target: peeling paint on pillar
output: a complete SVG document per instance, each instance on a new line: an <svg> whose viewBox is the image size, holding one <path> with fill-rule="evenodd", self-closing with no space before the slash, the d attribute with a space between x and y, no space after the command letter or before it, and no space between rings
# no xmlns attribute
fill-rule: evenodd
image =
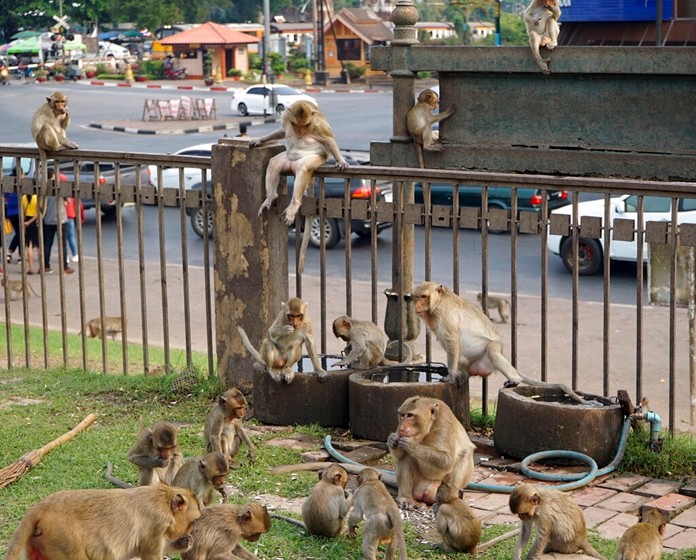
<svg viewBox="0 0 696 560"><path fill-rule="evenodd" d="M213 147L212 170L213 183L214 269L216 328L216 346L219 376L225 385L249 388L253 382L253 360L243 345L236 326L244 328L253 344L258 346L288 293L287 228L274 208L258 216L258 210L265 197L265 171L269 159L284 149L279 143L252 149L248 145L248 139L223 139Z"/></svg>

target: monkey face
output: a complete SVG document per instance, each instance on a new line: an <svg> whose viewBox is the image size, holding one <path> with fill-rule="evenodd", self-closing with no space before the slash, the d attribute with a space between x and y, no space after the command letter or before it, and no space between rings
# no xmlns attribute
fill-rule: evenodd
<svg viewBox="0 0 696 560"><path fill-rule="evenodd" d="M295 329L299 328L302 324L304 319L304 314L294 314L288 313L286 316L289 325Z"/></svg>
<svg viewBox="0 0 696 560"><path fill-rule="evenodd" d="M228 472L225 472L212 478L211 483L213 486L217 488L222 487L225 483Z"/></svg>
<svg viewBox="0 0 696 560"><path fill-rule="evenodd" d="M173 456L175 448L173 447L157 447L157 452L160 458L163 459L169 459Z"/></svg>
<svg viewBox="0 0 696 560"><path fill-rule="evenodd" d="M255 533L253 534L244 536L245 540L249 541L250 542L254 542L258 541L260 537L263 533Z"/></svg>

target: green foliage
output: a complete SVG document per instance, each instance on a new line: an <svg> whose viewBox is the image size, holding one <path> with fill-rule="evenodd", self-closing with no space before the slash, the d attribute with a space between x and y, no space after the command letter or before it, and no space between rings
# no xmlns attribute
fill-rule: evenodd
<svg viewBox="0 0 696 560"><path fill-rule="evenodd" d="M263 62L261 57L256 53L249 53L248 57L249 67L250 70L257 70L259 74L263 72Z"/></svg>
<svg viewBox="0 0 696 560"><path fill-rule="evenodd" d="M204 57L203 62L203 75L206 77L212 76L213 58L213 53L211 50L207 50Z"/></svg>
<svg viewBox="0 0 696 560"><path fill-rule="evenodd" d="M269 54L269 64L272 72L276 75L281 75L287 72L286 64L284 58L280 53L273 52Z"/></svg>
<svg viewBox="0 0 696 560"><path fill-rule="evenodd" d="M501 41L504 46L528 45L528 39L522 15L505 13L501 13ZM493 35L490 35L483 40L476 42L476 45L487 46L491 46L495 44L495 39Z"/></svg>
<svg viewBox="0 0 696 560"><path fill-rule="evenodd" d="M433 73L428 71L419 71L417 74L417 79L427 79L433 76Z"/></svg>
<svg viewBox="0 0 696 560"><path fill-rule="evenodd" d="M291 50L291 52L287 62L288 68L291 72L303 73L303 71L311 67L311 62L307 58L303 50L297 49Z"/></svg>
<svg viewBox="0 0 696 560"><path fill-rule="evenodd" d="M236 68L230 68L227 72L227 76L230 77L238 77L243 75L242 71Z"/></svg>
<svg viewBox="0 0 696 560"><path fill-rule="evenodd" d="M364 74L366 70L366 66L358 66L350 62L346 62L344 65L350 79L353 80L357 80L361 78Z"/></svg>
<svg viewBox="0 0 696 560"><path fill-rule="evenodd" d="M154 79L163 79L164 61L162 60L148 60L142 62L142 66L145 73L149 76Z"/></svg>

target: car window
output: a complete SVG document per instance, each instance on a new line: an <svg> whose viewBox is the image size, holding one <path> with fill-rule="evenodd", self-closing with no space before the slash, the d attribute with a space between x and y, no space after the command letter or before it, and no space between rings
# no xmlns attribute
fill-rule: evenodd
<svg viewBox="0 0 696 560"><path fill-rule="evenodd" d="M688 198L686 199L681 199L681 206L680 211L696 211L696 199L692 198Z"/></svg>
<svg viewBox="0 0 696 560"><path fill-rule="evenodd" d="M277 95L297 95L300 93L299 92L290 87L286 86L276 86L274 89Z"/></svg>
<svg viewBox="0 0 696 560"><path fill-rule="evenodd" d="M12 171L16 164L16 158L10 157L2 157L2 171L3 175L9 175ZM20 158L20 165L25 174L29 173L32 168L33 159L29 158Z"/></svg>
<svg viewBox="0 0 696 560"><path fill-rule="evenodd" d="M669 212L671 208L671 203L670 199L666 197L644 196L643 199L643 210L647 213L662 213ZM626 212L638 212L638 195L631 195L625 199L625 206Z"/></svg>
<svg viewBox="0 0 696 560"><path fill-rule="evenodd" d="M264 89L266 88L260 87L253 87L248 90L247 94L252 95L264 95Z"/></svg>

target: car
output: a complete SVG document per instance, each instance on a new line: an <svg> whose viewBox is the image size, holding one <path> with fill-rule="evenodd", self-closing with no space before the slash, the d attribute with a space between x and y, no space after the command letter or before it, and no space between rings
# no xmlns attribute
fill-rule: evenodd
<svg viewBox="0 0 696 560"><path fill-rule="evenodd" d="M533 187L518 187L517 192L517 205L518 211L540 211L543 201L544 191ZM489 186L488 191L488 208L496 208L506 210L512 210L512 188L503 186ZM431 204L436 205L452 206L454 195L453 183L430 183ZM481 207L483 187L478 185L459 185L459 207ZM549 190L548 195L548 206L550 210L564 206L569 203L568 192L563 190ZM414 184L414 198L416 203L422 204L424 200L422 183L418 182Z"/></svg>
<svg viewBox="0 0 696 560"><path fill-rule="evenodd" d="M322 230L324 235L325 245L327 249L335 247L341 239L345 238L345 222L340 219L325 217L324 222L324 227L320 228L319 217L314 217L312 224L310 243L316 247L320 247ZM206 219L202 208L187 208L192 228L197 235L204 238L204 228L208 227L208 235L211 239L213 235L213 218L212 209L208 208L208 214ZM340 177L325 177L324 182L324 194L326 198L343 198L345 180ZM369 199L371 195L371 184L369 180L352 178L350 182L351 199ZM351 231L359 237L370 237L373 223L369 220L351 220ZM393 201L393 192L391 183L381 182L376 185L378 200L388 202ZM342 155L350 165L359 165L367 163L366 154L359 152L353 152L345 150ZM376 222L377 234L392 226L391 222ZM294 176L287 176L288 193L291 193L294 185ZM315 182L315 189L314 196L319 196L319 178ZM201 190L201 183L197 183L192 188ZM334 160L328 160L330 165ZM210 201L210 191L208 195Z"/></svg>
<svg viewBox="0 0 696 560"><path fill-rule="evenodd" d="M172 153L172 155L181 155L202 157L210 159L212 153L212 147L215 143L203 143L184 148ZM164 188L179 188L179 167L162 167L162 183ZM184 168L183 172L184 178L184 185L187 190L197 184L200 190L201 176L201 168ZM150 165L148 168L148 180L150 186L157 186L158 176L158 165ZM210 173L208 177L210 180Z"/></svg>
<svg viewBox="0 0 696 560"><path fill-rule="evenodd" d="M583 276L596 274L602 270L604 257L605 243L603 235L600 239L585 237L579 237L578 266L578 274ZM668 197L650 196L643 196L644 222L667 222L671 221L672 200ZM610 198L610 225L617 219L633 220L637 224L638 195L624 195ZM547 238L547 247L554 254L560 257L566 269L571 273L574 268L572 236L549 234ZM637 241L619 241L612 239L610 246L610 260L637 262ZM678 223L696 223L696 199L690 198L678 198L677 217ZM603 218L605 211L604 198L578 202L578 214L581 220L583 216L589 216ZM554 210L553 214L572 215L572 205L560 209ZM648 244L644 242L643 251L643 263L648 261Z"/></svg>
<svg viewBox="0 0 696 560"><path fill-rule="evenodd" d="M287 107L300 100L311 102L318 106L317 101L312 97L286 85L268 84L259 84L250 86L233 94L230 106L231 111L243 116L255 114L262 115L275 113L279 114Z"/></svg>

